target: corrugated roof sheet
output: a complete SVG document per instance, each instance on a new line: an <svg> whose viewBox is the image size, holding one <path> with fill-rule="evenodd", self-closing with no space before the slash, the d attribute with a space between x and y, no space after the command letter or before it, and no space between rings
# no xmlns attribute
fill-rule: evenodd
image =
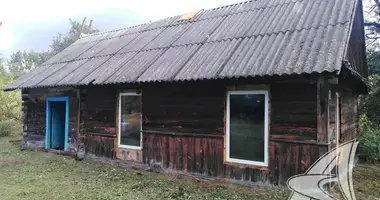
<svg viewBox="0 0 380 200"><path fill-rule="evenodd" d="M339 72L348 40L356 0L255 0L201 11L189 20L180 20L181 16L170 17L165 19L132 27L88 35L80 39L33 71L17 80L5 89L72 85L105 84L131 82L175 81L273 75L332 72Z"/></svg>
<svg viewBox="0 0 380 200"><path fill-rule="evenodd" d="M57 84L55 85L77 85L88 77L88 75L95 71L96 69L108 60L112 56L105 56L103 57L97 57L89 59L87 59L85 63L74 71L61 80L58 80ZM89 84L93 79L88 81Z"/></svg>
<svg viewBox="0 0 380 200"><path fill-rule="evenodd" d="M194 53L198 50L201 45L196 44L189 46L178 46L169 48L165 53L161 56L141 75L137 81L141 82L160 81L171 81L178 73L187 62Z"/></svg>

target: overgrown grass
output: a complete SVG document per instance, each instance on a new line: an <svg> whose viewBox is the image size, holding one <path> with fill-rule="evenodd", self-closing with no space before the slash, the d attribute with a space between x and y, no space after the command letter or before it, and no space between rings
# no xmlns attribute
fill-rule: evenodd
<svg viewBox="0 0 380 200"><path fill-rule="evenodd" d="M234 199L286 199L288 192L287 190L270 189L252 189L233 185L223 184L219 184L207 181L201 181L188 178L177 179L178 177L147 172L143 172L139 170L126 169L112 165L91 163L86 161L77 161L72 158L34 151L20 151L17 146L8 141L15 138L6 137L0 139L0 199L4 200L35 199L47 199L51 200L58 199L142 199Z"/></svg>
<svg viewBox="0 0 380 200"><path fill-rule="evenodd" d="M130 169L126 169L115 166L92 163L85 161L77 161L72 158L50 154L42 152L28 151L20 151L17 146L8 141L15 138L5 137L0 139L0 199L5 200L60 199L156 199L251 199L287 199L290 191L282 189L262 189L248 188L236 185L224 184L207 181L201 181L183 177L164 175L136 170ZM357 193L357 199L375 199L380 196L380 165L360 165L355 171L355 186Z"/></svg>

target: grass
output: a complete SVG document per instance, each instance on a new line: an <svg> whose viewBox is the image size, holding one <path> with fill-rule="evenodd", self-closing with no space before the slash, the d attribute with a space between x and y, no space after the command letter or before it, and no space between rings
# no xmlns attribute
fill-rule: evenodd
<svg viewBox="0 0 380 200"><path fill-rule="evenodd" d="M380 200L380 164L360 164L359 166L354 169L354 187L357 198L358 199L373 199Z"/></svg>
<svg viewBox="0 0 380 200"><path fill-rule="evenodd" d="M0 138L0 198L3 200L20 200L47 199L51 200L58 199L167 199L272 199L287 199L289 191L285 189L267 188L268 189L248 188L235 185L212 182L171 175L165 175L130 169L126 169L115 166L84 161L77 161L71 158L37 151L20 151L17 145L12 144L9 141L16 138L7 137L5 138ZM380 196L380 165L372 165L360 164L355 171L355 187L357 195L357 199L375 199Z"/></svg>

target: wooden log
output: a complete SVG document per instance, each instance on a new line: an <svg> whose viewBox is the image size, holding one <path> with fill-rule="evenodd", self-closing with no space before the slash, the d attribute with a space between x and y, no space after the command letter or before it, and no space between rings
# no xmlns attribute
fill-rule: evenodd
<svg viewBox="0 0 380 200"><path fill-rule="evenodd" d="M318 78L317 83L317 139L318 143L328 143L328 136L329 118L328 113L329 89L329 85L328 83L323 76Z"/></svg>
<svg viewBox="0 0 380 200"><path fill-rule="evenodd" d="M118 136L115 134L111 134L97 133L93 133L87 132L85 133L86 135L97 136L108 137L112 138L116 138Z"/></svg>
<svg viewBox="0 0 380 200"><path fill-rule="evenodd" d="M157 131L143 130L142 132L145 134L150 134L165 135L176 136L180 136L197 137L205 137L218 138L222 138L225 136L221 135L209 134L187 133L170 132Z"/></svg>

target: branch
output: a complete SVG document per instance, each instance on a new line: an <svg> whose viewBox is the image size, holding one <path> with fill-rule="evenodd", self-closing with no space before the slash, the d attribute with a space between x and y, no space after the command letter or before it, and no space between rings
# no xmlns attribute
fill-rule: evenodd
<svg viewBox="0 0 380 200"><path fill-rule="evenodd" d="M375 9L376 8L377 8L376 4L375 6L371 6L369 10L367 11L363 11L366 13L368 14L366 15L370 15Z"/></svg>
<svg viewBox="0 0 380 200"><path fill-rule="evenodd" d="M380 37L376 38L374 38L372 39L368 38L369 40L370 41L366 42L366 47L369 47L375 43Z"/></svg>
<svg viewBox="0 0 380 200"><path fill-rule="evenodd" d="M366 38L369 39L380 39L380 36L370 36L369 34L365 34Z"/></svg>
<svg viewBox="0 0 380 200"><path fill-rule="evenodd" d="M373 26L379 29L380 29L380 23L372 22L366 22L365 21L364 26Z"/></svg>
<svg viewBox="0 0 380 200"><path fill-rule="evenodd" d="M380 8L380 1L378 0L374 0L375 3L378 8L379 10Z"/></svg>

